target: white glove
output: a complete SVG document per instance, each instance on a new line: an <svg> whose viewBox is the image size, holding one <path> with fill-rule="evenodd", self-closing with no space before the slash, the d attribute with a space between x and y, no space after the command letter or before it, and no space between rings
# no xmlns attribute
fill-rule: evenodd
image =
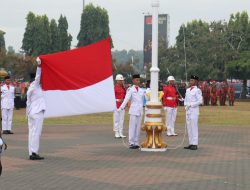
<svg viewBox="0 0 250 190"><path fill-rule="evenodd" d="M121 112L123 109L120 107L120 108L116 110L119 112Z"/></svg>
<svg viewBox="0 0 250 190"><path fill-rule="evenodd" d="M163 107L163 110L166 111L167 111L167 107Z"/></svg>
<svg viewBox="0 0 250 190"><path fill-rule="evenodd" d="M36 61L39 66L41 65L41 61L39 57L37 57Z"/></svg>
<svg viewBox="0 0 250 190"><path fill-rule="evenodd" d="M185 100L182 98L180 99L178 100L182 102Z"/></svg>
<svg viewBox="0 0 250 190"><path fill-rule="evenodd" d="M1 137L0 139L0 145L1 147L4 143Z"/></svg>
<svg viewBox="0 0 250 190"><path fill-rule="evenodd" d="M191 106L190 105L186 105L185 108L186 111L188 111Z"/></svg>
<svg viewBox="0 0 250 190"><path fill-rule="evenodd" d="M3 141L1 137L0 138L0 154L2 152L3 148L3 146L5 146L4 149L5 151L7 148L7 144Z"/></svg>

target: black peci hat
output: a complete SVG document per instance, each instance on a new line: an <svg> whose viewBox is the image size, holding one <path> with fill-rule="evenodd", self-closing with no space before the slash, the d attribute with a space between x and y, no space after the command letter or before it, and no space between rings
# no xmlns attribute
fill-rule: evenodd
<svg viewBox="0 0 250 190"><path fill-rule="evenodd" d="M5 81L7 79L10 79L10 76L8 75L4 77Z"/></svg>
<svg viewBox="0 0 250 190"><path fill-rule="evenodd" d="M198 81L199 79L199 77L195 75L191 75L190 79L193 79Z"/></svg>
<svg viewBox="0 0 250 190"><path fill-rule="evenodd" d="M140 78L140 75L138 74L134 74L132 77L132 79L139 78Z"/></svg>

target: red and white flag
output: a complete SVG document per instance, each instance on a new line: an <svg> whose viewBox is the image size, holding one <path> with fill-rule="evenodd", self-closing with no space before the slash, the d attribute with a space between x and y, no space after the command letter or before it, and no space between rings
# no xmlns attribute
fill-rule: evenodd
<svg viewBox="0 0 250 190"><path fill-rule="evenodd" d="M110 39L106 39L93 44L76 49L66 51L57 53L39 56L42 64L42 69L41 84L45 95L46 107L45 117L50 117L65 116L104 112L114 111L115 107L115 103L114 86L112 74L112 60L110 43Z"/></svg>

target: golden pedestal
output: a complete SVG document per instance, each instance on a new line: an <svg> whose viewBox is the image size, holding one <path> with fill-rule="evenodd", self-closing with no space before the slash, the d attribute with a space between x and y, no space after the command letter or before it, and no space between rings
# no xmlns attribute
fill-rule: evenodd
<svg viewBox="0 0 250 190"><path fill-rule="evenodd" d="M167 145L167 144L163 142L162 136L162 132L166 131L167 129L161 121L161 110L162 106L160 105L146 105L147 110L148 108L146 115L146 120L143 127L142 126L142 131L145 131L147 139L141 144L141 147L143 151L166 151Z"/></svg>

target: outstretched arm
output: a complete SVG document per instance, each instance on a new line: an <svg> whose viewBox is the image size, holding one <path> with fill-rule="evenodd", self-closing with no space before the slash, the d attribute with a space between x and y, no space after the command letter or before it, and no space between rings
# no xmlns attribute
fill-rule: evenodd
<svg viewBox="0 0 250 190"><path fill-rule="evenodd" d="M34 80L35 86L36 86L40 85L41 75L41 59L40 61L39 56L36 60L37 64L37 68L36 72L35 81Z"/></svg>

